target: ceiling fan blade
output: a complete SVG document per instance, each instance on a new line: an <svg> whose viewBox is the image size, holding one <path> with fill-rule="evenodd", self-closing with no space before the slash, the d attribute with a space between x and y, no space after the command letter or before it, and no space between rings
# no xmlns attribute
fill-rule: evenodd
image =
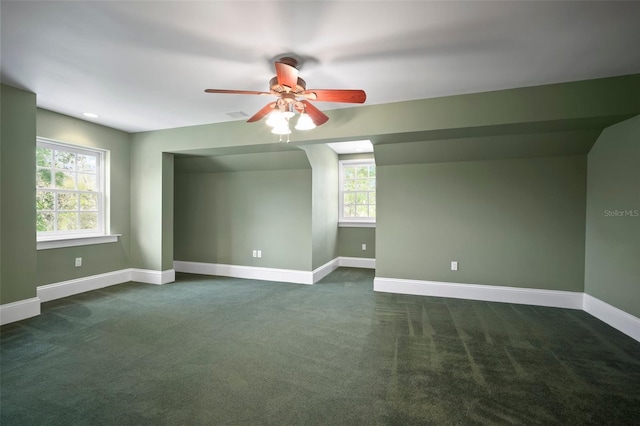
<svg viewBox="0 0 640 426"><path fill-rule="evenodd" d="M269 92L251 91L237 90L215 89L206 89L205 92L208 93L213 93L234 94L240 94L261 95L271 95L271 93Z"/></svg>
<svg viewBox="0 0 640 426"><path fill-rule="evenodd" d="M318 101L348 103L364 103L366 99L366 93L362 90L316 89L310 89L312 90L307 90L302 93L303 96L308 99Z"/></svg>
<svg viewBox="0 0 640 426"><path fill-rule="evenodd" d="M316 126L319 126L323 124L330 118L321 111L314 106L306 100L299 101L305 105L305 111L309 116Z"/></svg>
<svg viewBox="0 0 640 426"><path fill-rule="evenodd" d="M280 61L276 61L275 64L276 71L278 83L280 86L287 87L295 91L298 81L298 70L294 67L286 63Z"/></svg>
<svg viewBox="0 0 640 426"><path fill-rule="evenodd" d="M253 122L258 121L268 114L273 110L276 105L276 102L271 102L258 111L258 112L247 120L247 122Z"/></svg>

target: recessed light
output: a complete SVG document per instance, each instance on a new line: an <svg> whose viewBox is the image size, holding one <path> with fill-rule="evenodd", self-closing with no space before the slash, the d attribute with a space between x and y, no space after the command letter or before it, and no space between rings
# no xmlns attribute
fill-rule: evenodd
<svg viewBox="0 0 640 426"><path fill-rule="evenodd" d="M83 115L90 118L99 118L99 116L97 114L89 112L84 112Z"/></svg>

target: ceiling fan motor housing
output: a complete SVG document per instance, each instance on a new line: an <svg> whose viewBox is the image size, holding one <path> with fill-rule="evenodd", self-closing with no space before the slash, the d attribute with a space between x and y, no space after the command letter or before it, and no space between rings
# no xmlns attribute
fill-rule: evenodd
<svg viewBox="0 0 640 426"><path fill-rule="evenodd" d="M306 82L302 78L298 78L296 88L292 88L288 92L287 87L283 86L278 83L278 77L273 77L269 83L270 89L273 94L278 96L283 93L292 92L290 93L300 94L306 90Z"/></svg>

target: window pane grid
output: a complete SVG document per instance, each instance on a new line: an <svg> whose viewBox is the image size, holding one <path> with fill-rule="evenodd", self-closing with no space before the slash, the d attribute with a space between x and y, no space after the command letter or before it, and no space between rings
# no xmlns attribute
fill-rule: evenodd
<svg viewBox="0 0 640 426"><path fill-rule="evenodd" d="M36 149L36 194L37 228L38 234L77 234L102 232L103 227L102 222L104 216L102 212L103 196L101 189L101 170L102 154L79 148L65 146L39 140Z"/></svg>
<svg viewBox="0 0 640 426"><path fill-rule="evenodd" d="M376 177L375 166L372 161L361 161L356 164L351 164L341 163L341 186L340 190L341 194L341 219L352 220L362 219L369 220L375 219L376 214L375 177Z"/></svg>

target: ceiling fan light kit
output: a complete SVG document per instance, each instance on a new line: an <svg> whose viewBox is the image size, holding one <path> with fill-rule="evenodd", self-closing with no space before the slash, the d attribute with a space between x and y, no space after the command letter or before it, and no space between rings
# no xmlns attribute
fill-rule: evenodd
<svg viewBox="0 0 640 426"><path fill-rule="evenodd" d="M290 135L289 121L298 112L300 116L295 127L296 130L310 130L327 122L329 117L309 102L309 100L342 103L364 103L366 99L366 93L362 90L320 89L306 89L306 82L298 76L297 62L294 58L284 57L275 62L276 76L269 81L270 92L218 89L206 89L205 93L243 94L260 95L271 95L276 96L277 100L266 105L246 121L249 122L256 122L267 116L266 124L273 128L271 132L280 136L282 142L282 135Z"/></svg>
<svg viewBox="0 0 640 426"><path fill-rule="evenodd" d="M286 124L280 124L272 128L271 133L282 136L283 135L289 135L291 132L290 127L289 129L288 123L284 123Z"/></svg>
<svg viewBox="0 0 640 426"><path fill-rule="evenodd" d="M280 110L275 109L270 113L269 113L267 117L266 124L271 127L275 127L279 124L282 124L283 121L286 122L286 118L285 118Z"/></svg>
<svg viewBox="0 0 640 426"><path fill-rule="evenodd" d="M310 130L315 128L316 126L312 119L311 118L306 112L302 112L295 127L295 129L300 130Z"/></svg>

